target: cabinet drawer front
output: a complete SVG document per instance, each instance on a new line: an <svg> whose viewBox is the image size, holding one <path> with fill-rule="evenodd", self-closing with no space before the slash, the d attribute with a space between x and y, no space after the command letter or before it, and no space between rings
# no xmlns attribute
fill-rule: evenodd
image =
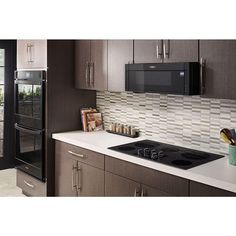
<svg viewBox="0 0 236 236"><path fill-rule="evenodd" d="M83 163L89 164L90 165L104 170L104 155L99 153L94 152L86 149L62 142L58 141L56 141L56 149L57 149L59 154L69 158L72 158Z"/></svg>
<svg viewBox="0 0 236 236"><path fill-rule="evenodd" d="M222 196L236 196L236 193L231 192L217 188L216 188L212 186L207 185L192 181L190 181L190 196L201 196L205 197L210 196L214 196L218 197Z"/></svg>
<svg viewBox="0 0 236 236"><path fill-rule="evenodd" d="M189 181L185 179L172 175L168 174L155 170L138 165L128 162L116 159L117 158L107 157L106 155L105 162L105 170L110 172L133 180L157 189L166 193L170 194L174 196L188 196Z"/></svg>
<svg viewBox="0 0 236 236"><path fill-rule="evenodd" d="M30 176L25 173L18 170L17 171L17 186L20 187L25 194L31 196L46 196L46 183L44 183L36 179L31 176Z"/></svg>

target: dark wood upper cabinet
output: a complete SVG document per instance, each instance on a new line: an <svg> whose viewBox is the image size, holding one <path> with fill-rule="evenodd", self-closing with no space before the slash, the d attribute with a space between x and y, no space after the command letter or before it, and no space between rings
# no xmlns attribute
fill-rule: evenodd
<svg viewBox="0 0 236 236"><path fill-rule="evenodd" d="M162 40L134 40L134 63L159 63L163 61L163 49Z"/></svg>
<svg viewBox="0 0 236 236"><path fill-rule="evenodd" d="M107 89L107 40L78 40L75 44L75 68L76 88L83 89L95 90L99 90L103 91Z"/></svg>
<svg viewBox="0 0 236 236"><path fill-rule="evenodd" d="M204 63L202 72L203 86L204 86L203 95L205 97L227 99L236 99L236 95L235 91L236 85L236 81L235 77L236 71L236 40L200 40L200 59L202 59Z"/></svg>
<svg viewBox="0 0 236 236"><path fill-rule="evenodd" d="M108 90L111 91L120 92L125 91L125 64L132 63L133 63L133 40L109 40L108 43Z"/></svg>
<svg viewBox="0 0 236 236"><path fill-rule="evenodd" d="M198 62L198 40L134 40L134 63L151 63L172 62Z"/></svg>
<svg viewBox="0 0 236 236"><path fill-rule="evenodd" d="M164 62L198 62L198 40L163 40L163 54Z"/></svg>

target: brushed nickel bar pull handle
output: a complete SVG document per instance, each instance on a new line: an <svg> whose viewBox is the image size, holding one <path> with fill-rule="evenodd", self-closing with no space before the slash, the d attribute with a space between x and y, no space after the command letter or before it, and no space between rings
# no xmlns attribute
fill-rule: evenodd
<svg viewBox="0 0 236 236"><path fill-rule="evenodd" d="M72 151L69 150L68 153L77 157L81 158L85 158L85 155L76 153Z"/></svg>
<svg viewBox="0 0 236 236"><path fill-rule="evenodd" d="M86 69L85 73L86 85L89 86L90 85L89 82L89 63L87 60L86 65Z"/></svg>
<svg viewBox="0 0 236 236"><path fill-rule="evenodd" d="M164 55L164 59L169 58L169 40L166 40L167 42L164 41L163 45Z"/></svg>
<svg viewBox="0 0 236 236"><path fill-rule="evenodd" d="M159 59L159 57L162 58L163 54L163 49L162 40L157 40L156 51L157 55L157 59ZM159 46L159 43L161 43L161 46ZM161 47L161 51L160 49Z"/></svg>
<svg viewBox="0 0 236 236"><path fill-rule="evenodd" d="M72 190L76 189L77 185L76 186L75 174L75 170L78 168L73 165L72 168Z"/></svg>
<svg viewBox="0 0 236 236"><path fill-rule="evenodd" d="M31 184L25 180L24 181L24 182L28 187L32 188L36 187L32 184Z"/></svg>
<svg viewBox="0 0 236 236"><path fill-rule="evenodd" d="M78 166L77 171L78 175L77 178L78 182L77 187L77 191L80 191L82 188L81 184L82 186L81 181L81 172L82 170L80 166Z"/></svg>
<svg viewBox="0 0 236 236"><path fill-rule="evenodd" d="M134 195L134 197L137 197L137 188L135 188Z"/></svg>
<svg viewBox="0 0 236 236"><path fill-rule="evenodd" d="M146 196L145 195L144 190L142 187L141 196L142 197Z"/></svg>
<svg viewBox="0 0 236 236"><path fill-rule="evenodd" d="M30 45L31 44L27 43L26 52L27 50L27 63L30 63L30 58L29 53Z"/></svg>
<svg viewBox="0 0 236 236"><path fill-rule="evenodd" d="M89 69L90 76L89 74L90 80L89 79L90 82L90 86L94 86L94 64L92 61L90 64L90 71Z"/></svg>
<svg viewBox="0 0 236 236"><path fill-rule="evenodd" d="M156 54L158 60L159 57L159 46L157 41L156 48Z"/></svg>
<svg viewBox="0 0 236 236"><path fill-rule="evenodd" d="M206 65L206 60L202 58L200 58L200 93L201 95L204 94L205 90L205 87L203 75L203 71Z"/></svg>
<svg viewBox="0 0 236 236"><path fill-rule="evenodd" d="M30 53L30 63L33 63L33 59L32 50L33 44L30 44L30 51L29 49Z"/></svg>

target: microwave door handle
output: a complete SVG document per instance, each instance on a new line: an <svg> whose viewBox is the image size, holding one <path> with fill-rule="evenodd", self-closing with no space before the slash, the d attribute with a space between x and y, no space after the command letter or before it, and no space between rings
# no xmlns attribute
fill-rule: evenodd
<svg viewBox="0 0 236 236"><path fill-rule="evenodd" d="M34 130L28 129L21 127L17 124L15 122L15 129L16 129L23 132L29 133L35 135L41 135L42 133L42 131L40 130Z"/></svg>

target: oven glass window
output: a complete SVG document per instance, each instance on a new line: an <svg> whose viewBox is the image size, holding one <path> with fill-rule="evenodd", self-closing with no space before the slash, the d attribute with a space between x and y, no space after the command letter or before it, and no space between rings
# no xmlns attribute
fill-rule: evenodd
<svg viewBox="0 0 236 236"><path fill-rule="evenodd" d="M18 84L18 109L18 114L26 116L35 118L36 119L40 119L41 112L40 108L41 98L41 86L39 85L32 85L22 84Z"/></svg>
<svg viewBox="0 0 236 236"><path fill-rule="evenodd" d="M17 147L18 152L16 157L24 162L34 166L34 167L41 168L42 162L42 156L41 158L42 152L42 135L37 135L26 132L21 131L17 131L17 141L18 149Z"/></svg>

